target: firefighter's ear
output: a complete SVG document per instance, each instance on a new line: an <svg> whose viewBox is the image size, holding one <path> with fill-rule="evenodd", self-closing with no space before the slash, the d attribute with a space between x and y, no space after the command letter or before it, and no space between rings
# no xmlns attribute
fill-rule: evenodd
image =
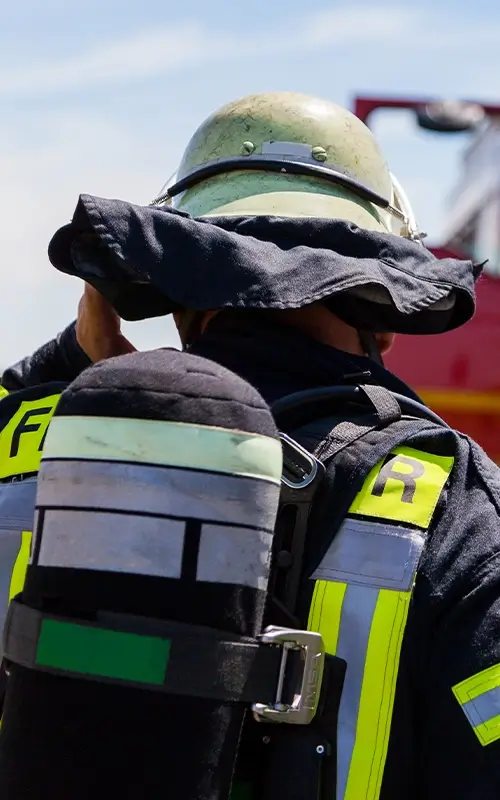
<svg viewBox="0 0 500 800"><path fill-rule="evenodd" d="M395 333L376 333L375 336L380 352L382 356L387 354L391 349L394 343L395 339Z"/></svg>

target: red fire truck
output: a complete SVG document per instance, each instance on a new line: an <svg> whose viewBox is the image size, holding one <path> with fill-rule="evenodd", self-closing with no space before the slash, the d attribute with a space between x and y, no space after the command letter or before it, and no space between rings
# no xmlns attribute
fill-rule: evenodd
<svg viewBox="0 0 500 800"><path fill-rule="evenodd" d="M475 317L462 329L438 336L399 337L387 360L387 366L413 387L426 402L452 426L468 434L478 442L496 462L500 464L500 107L468 102L441 102L417 99L392 99L359 97L355 99L354 112L368 125L374 110L407 109L419 127L441 134L469 131L470 140L463 157L462 174L453 196L442 240L428 246L437 257L456 256L481 261L489 259L477 288L477 311Z"/></svg>

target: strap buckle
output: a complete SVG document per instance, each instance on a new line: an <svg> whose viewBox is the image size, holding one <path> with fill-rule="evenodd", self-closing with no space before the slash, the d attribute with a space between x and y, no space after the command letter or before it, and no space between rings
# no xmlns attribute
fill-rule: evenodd
<svg viewBox="0 0 500 800"><path fill-rule="evenodd" d="M283 454L283 470L281 481L284 485L292 489L304 489L314 482L322 465L314 456L290 437L280 431L279 436L282 444ZM289 473L289 478L285 474L285 470Z"/></svg>
<svg viewBox="0 0 500 800"><path fill-rule="evenodd" d="M256 703L252 704L252 710L255 720L259 722L272 722L292 724L307 725L313 720L318 706L325 661L325 651L321 633L270 626L258 638L262 644L278 645L282 647L282 654L275 700L273 704ZM282 702L284 684L288 655L291 650L301 650L303 660L302 675L299 689L290 705Z"/></svg>

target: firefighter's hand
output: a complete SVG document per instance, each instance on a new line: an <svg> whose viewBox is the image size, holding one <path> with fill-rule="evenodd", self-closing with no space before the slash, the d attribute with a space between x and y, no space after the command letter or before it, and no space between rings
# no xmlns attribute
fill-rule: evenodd
<svg viewBox="0 0 500 800"><path fill-rule="evenodd" d="M93 363L115 356L133 352L137 350L121 332L121 322L120 318L109 302L95 289L86 283L84 291L79 303L76 330L76 338L80 346Z"/></svg>

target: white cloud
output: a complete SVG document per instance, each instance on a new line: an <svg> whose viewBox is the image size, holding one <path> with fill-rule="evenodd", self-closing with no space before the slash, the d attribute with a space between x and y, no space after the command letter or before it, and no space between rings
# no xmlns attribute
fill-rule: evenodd
<svg viewBox="0 0 500 800"><path fill-rule="evenodd" d="M344 50L358 43L371 48L383 45L391 47L395 55L394 69L398 69L396 56L409 51L418 52L438 47L447 52L462 45L467 45L468 51L498 41L500 34L497 24L487 25L482 22L474 25L456 18L451 21L443 15L435 14L431 17L425 8L401 7L389 4L378 6L363 4L355 6L308 12L306 19L285 17L282 27L258 34L235 34L231 31L190 22L147 30L119 39L103 42L89 50L73 55L69 58L17 66L10 64L0 71L0 96L15 97L44 93L49 94L89 87L121 83L170 73L186 67L219 61L298 53L302 55L309 51L334 45Z"/></svg>
<svg viewBox="0 0 500 800"><path fill-rule="evenodd" d="M100 85L115 84L170 73L188 66L231 59L239 60L252 56L292 53L302 54L310 50L335 44L339 48L348 48L357 43L364 43L368 47L386 44L399 56L407 50L425 52L437 48L447 52L461 46L467 46L468 54L500 40L500 31L497 23L473 22L456 16L450 20L449 16L423 7L403 7L394 4L376 5L367 3L324 10L311 9L304 19L284 16L281 27L257 34L240 34L192 21L138 32L120 39L102 42L92 48L64 59L17 65L10 63L0 70L0 96L15 97L40 93L55 93ZM399 69L395 56L394 68Z"/></svg>
<svg viewBox="0 0 500 800"><path fill-rule="evenodd" d="M174 70L203 56L208 45L203 32L198 26L186 25L179 28L147 32L112 42L107 42L91 50L64 60L36 64L0 72L0 94L15 96L41 91L54 92L114 82L122 82L132 78L145 77Z"/></svg>
<svg viewBox="0 0 500 800"><path fill-rule="evenodd" d="M162 75L196 64L257 56L302 52L335 43L339 46L348 47L357 42L391 42L396 35L410 34L417 20L417 12L388 6L376 8L363 5L349 8L309 13L305 26L302 20L288 20L281 30L257 35L236 35L231 32L220 32L192 23L146 31L125 38L103 43L93 49L68 58L15 67L11 65L0 71L0 96L15 96L30 95L41 92L49 94L99 85L123 83L130 80Z"/></svg>
<svg viewBox="0 0 500 800"><path fill-rule="evenodd" d="M312 14L301 31L301 37L307 46L337 43L344 44L359 41L377 42L390 40L397 35L410 33L414 25L418 24L420 15L417 10L409 8L397 8L393 6L363 5L342 9L333 9Z"/></svg>

